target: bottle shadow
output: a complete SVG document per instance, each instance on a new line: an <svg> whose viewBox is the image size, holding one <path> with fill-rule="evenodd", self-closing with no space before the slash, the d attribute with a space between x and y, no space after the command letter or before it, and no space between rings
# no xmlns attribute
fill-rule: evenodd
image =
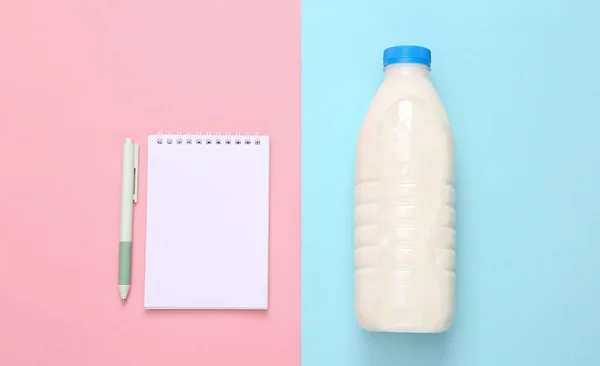
<svg viewBox="0 0 600 366"><path fill-rule="evenodd" d="M359 333L360 340L358 343L360 346L360 365L404 365L437 366L443 365L446 357L446 349L451 329L445 332L434 334L406 333L390 333L368 332L361 329Z"/></svg>

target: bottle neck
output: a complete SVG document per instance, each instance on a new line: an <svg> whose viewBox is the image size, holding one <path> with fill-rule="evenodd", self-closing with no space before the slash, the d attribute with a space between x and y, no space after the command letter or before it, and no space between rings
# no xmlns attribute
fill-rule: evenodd
<svg viewBox="0 0 600 366"><path fill-rule="evenodd" d="M430 68L424 65L416 63L398 63L389 65L384 69L386 77L393 76L405 76L424 77L428 78Z"/></svg>

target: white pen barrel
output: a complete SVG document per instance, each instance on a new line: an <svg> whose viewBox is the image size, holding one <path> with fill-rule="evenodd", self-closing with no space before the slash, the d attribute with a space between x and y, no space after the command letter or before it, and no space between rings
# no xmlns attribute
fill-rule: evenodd
<svg viewBox="0 0 600 366"><path fill-rule="evenodd" d="M120 231L120 242L132 242L132 212L134 188L134 146L131 139L126 139L126 140L123 146L122 159L122 181L121 204Z"/></svg>

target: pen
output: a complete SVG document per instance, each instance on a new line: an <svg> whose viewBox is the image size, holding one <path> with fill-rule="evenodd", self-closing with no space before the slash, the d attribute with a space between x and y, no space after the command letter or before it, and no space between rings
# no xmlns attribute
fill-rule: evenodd
<svg viewBox="0 0 600 366"><path fill-rule="evenodd" d="M120 232L119 264L118 283L118 288L123 304L129 293L131 280L132 227L133 203L137 202L138 186L138 165L139 145L133 144L131 138L127 138L123 144L122 159L122 184L121 199Z"/></svg>

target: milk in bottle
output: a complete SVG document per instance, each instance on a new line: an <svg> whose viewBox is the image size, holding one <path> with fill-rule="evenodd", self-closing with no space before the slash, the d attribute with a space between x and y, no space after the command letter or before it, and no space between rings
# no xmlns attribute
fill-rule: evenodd
<svg viewBox="0 0 600 366"><path fill-rule="evenodd" d="M450 327L454 310L455 278L455 221L453 175L453 141L451 129L443 106L429 78L431 52L426 48L414 46L397 46L385 50L383 60L385 77L368 110L361 129L357 146L355 201L355 310L360 325L367 330L397 332L441 332Z"/></svg>

